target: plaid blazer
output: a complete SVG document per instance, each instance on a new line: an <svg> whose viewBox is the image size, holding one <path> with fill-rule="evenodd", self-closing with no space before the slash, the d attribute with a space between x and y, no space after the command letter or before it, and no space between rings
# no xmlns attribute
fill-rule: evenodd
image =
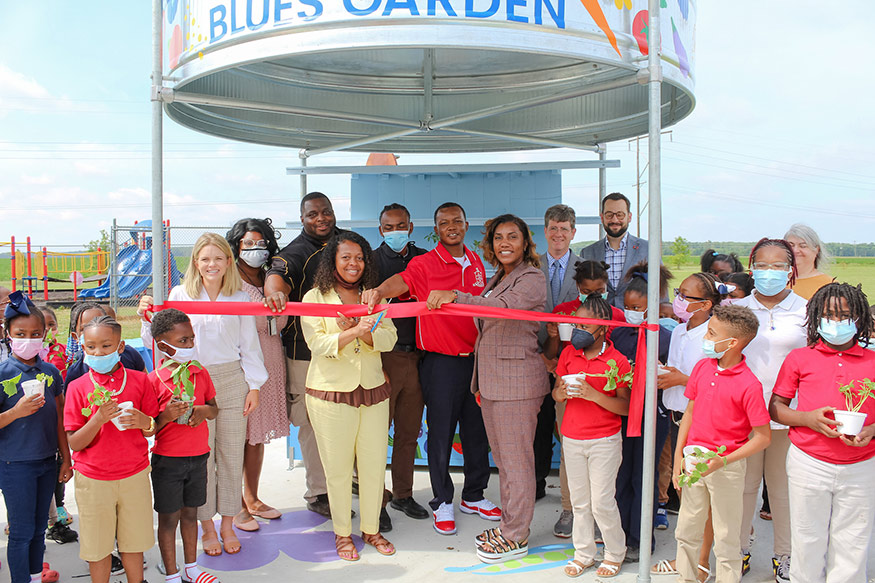
<svg viewBox="0 0 875 583"><path fill-rule="evenodd" d="M484 398L503 401L542 398L550 391L547 372L538 350L538 338L539 322L498 319L476 319L479 332L475 347L475 367L472 382L472 392L480 391ZM546 278L541 270L523 262L508 275L501 277L503 270L499 270L488 283L480 297L460 292L456 302L460 303L536 311L543 311L546 305Z"/></svg>

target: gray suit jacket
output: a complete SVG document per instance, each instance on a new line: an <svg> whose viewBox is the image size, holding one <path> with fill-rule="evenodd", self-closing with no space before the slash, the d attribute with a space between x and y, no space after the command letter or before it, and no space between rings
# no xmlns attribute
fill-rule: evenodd
<svg viewBox="0 0 875 583"><path fill-rule="evenodd" d="M575 265L581 259L572 252L569 258L565 273L560 288L558 303L557 305L576 299L579 292L573 278L575 271ZM550 287L550 262L546 253L540 256L541 265L540 268L544 274L546 279L547 301L545 311L551 314L555 306L552 300L552 291Z"/></svg>
<svg viewBox="0 0 875 583"><path fill-rule="evenodd" d="M623 308L623 297L627 284L622 279L630 268L639 262L648 260L648 241L628 234L626 254L625 261L623 266L621 279L616 289L608 282L608 301L619 308ZM581 258L585 260L605 261L605 237L581 250Z"/></svg>

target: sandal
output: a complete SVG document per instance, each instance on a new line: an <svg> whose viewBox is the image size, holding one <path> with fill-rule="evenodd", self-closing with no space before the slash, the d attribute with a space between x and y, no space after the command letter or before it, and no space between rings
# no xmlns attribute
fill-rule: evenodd
<svg viewBox="0 0 875 583"><path fill-rule="evenodd" d="M767 521L771 521L772 519L772 515L769 511L765 510L761 510L759 514L760 518Z"/></svg>
<svg viewBox="0 0 875 583"><path fill-rule="evenodd" d="M676 566L672 565L672 561L664 559L662 559L650 569L651 574L658 575L676 575L680 573L676 570Z"/></svg>
<svg viewBox="0 0 875 583"><path fill-rule="evenodd" d="M708 582L711 576L711 570L700 564L698 566L699 573L697 575L697 580L699 583L703 583ZM704 573L704 578L701 577Z"/></svg>
<svg viewBox="0 0 875 583"><path fill-rule="evenodd" d="M528 553L528 539L519 542L506 539L503 535L497 534L487 541L482 543L477 546L477 554L481 562L492 564L525 557Z"/></svg>
<svg viewBox="0 0 875 583"><path fill-rule="evenodd" d="M577 560L569 560L564 569L565 575L571 578L575 578L580 576L588 569L595 565L595 561L585 564Z"/></svg>
<svg viewBox="0 0 875 583"><path fill-rule="evenodd" d="M482 532L475 537L475 544L480 545L488 542L492 539L496 537L501 535L500 527L494 527L496 528L487 529Z"/></svg>
<svg viewBox="0 0 875 583"><path fill-rule="evenodd" d="M222 548L216 531L211 531L213 532L203 534L202 539L202 545L204 553L209 556L218 556L222 554Z"/></svg>
<svg viewBox="0 0 875 583"><path fill-rule="evenodd" d="M343 536L335 535L335 542L337 555L343 560L353 562L359 560L359 556L355 545L351 536Z"/></svg>
<svg viewBox="0 0 875 583"><path fill-rule="evenodd" d="M611 578L616 576L620 570L621 564L611 563L603 561L598 567L596 571L596 575L603 578Z"/></svg>
<svg viewBox="0 0 875 583"><path fill-rule="evenodd" d="M59 579L59 574L57 571L50 569L50 564L44 561L41 575L41 579L42 583L56 583Z"/></svg>
<svg viewBox="0 0 875 583"><path fill-rule="evenodd" d="M280 511L259 501L258 509L249 508L248 511L253 517L258 517L270 520L282 518L282 515Z"/></svg>
<svg viewBox="0 0 875 583"><path fill-rule="evenodd" d="M388 556L394 555L396 551L394 546L380 533L372 534L367 534L363 532L362 537L363 541L367 544L374 547L381 555Z"/></svg>

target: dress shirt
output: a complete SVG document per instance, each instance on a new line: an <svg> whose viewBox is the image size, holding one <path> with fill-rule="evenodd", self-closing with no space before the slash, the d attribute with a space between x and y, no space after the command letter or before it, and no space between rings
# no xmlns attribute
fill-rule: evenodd
<svg viewBox="0 0 875 583"><path fill-rule="evenodd" d="M611 247L609 239L605 236L605 262L609 265L608 274L610 284L615 288L617 288L622 277L626 257L628 236L628 231L622 238L619 248L615 250Z"/></svg>

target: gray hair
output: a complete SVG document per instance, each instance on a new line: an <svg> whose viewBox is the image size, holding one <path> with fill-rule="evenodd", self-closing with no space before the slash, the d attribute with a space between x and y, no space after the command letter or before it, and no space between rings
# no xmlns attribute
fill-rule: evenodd
<svg viewBox="0 0 875 583"><path fill-rule="evenodd" d="M558 223L565 222L569 222L572 230L575 228L576 217L576 213L572 207L562 204L557 204L550 207L546 210L544 219L545 227L547 227L551 219Z"/></svg>
<svg viewBox="0 0 875 583"><path fill-rule="evenodd" d="M809 248L817 248L818 252L815 258L814 265L816 269L824 267L830 263L831 257L828 251L818 235L811 227L802 223L797 223L792 225L784 235L785 240L789 237L795 237L800 239L806 243Z"/></svg>

